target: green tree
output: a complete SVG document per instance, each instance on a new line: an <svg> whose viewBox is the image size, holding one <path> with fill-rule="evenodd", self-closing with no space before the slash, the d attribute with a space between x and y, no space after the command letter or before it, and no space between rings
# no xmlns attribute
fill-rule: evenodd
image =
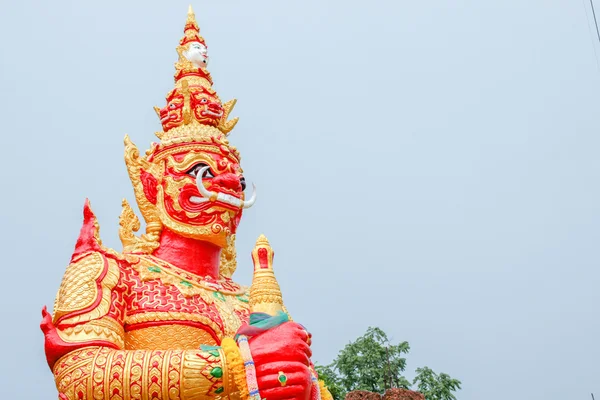
<svg viewBox="0 0 600 400"><path fill-rule="evenodd" d="M332 365L323 366L316 364L315 368L318 374L319 379L324 381L325 384L334 399L335 400L344 400L346 393L344 388L341 383L341 381L334 369Z"/></svg>
<svg viewBox="0 0 600 400"><path fill-rule="evenodd" d="M348 344L340 352L332 365L338 371L341 385L345 391L360 390L366 390L380 393L384 393L386 389L393 387L402 388L410 388L410 383L402 374L406 367L406 360L402 355L408 353L410 348L407 341L394 345L390 343L386 334L379 328L369 327L366 333L354 342Z"/></svg>
<svg viewBox="0 0 600 400"><path fill-rule="evenodd" d="M427 400L456 400L456 396L452 393L461 388L461 383L459 380L451 378L448 374L443 373L437 374L428 367L423 367L416 370L417 374L412 383L417 385L417 390L423 394Z"/></svg>

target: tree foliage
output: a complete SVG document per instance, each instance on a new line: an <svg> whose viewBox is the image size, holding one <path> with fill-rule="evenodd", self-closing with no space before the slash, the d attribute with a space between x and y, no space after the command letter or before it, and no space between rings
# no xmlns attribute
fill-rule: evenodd
<svg viewBox="0 0 600 400"><path fill-rule="evenodd" d="M341 385L346 391L359 390L366 390L379 393L384 393L386 389L391 387L406 388L410 387L410 383L402 374L406 367L406 360L402 355L408 353L410 348L408 342L403 342L396 345L391 344L386 334L379 328L369 327L366 333L355 341L346 345L339 353L332 364L339 373Z"/></svg>
<svg viewBox="0 0 600 400"><path fill-rule="evenodd" d="M451 378L448 374L443 373L437 374L428 367L423 367L416 370L417 374L412 383L417 385L417 390L423 394L427 400L457 400L453 392L461 388L461 383L459 380Z"/></svg>
<svg viewBox="0 0 600 400"><path fill-rule="evenodd" d="M376 327L369 327L366 333L344 347L331 365L315 367L320 377L325 383L335 400L343 400L348 392L356 390L365 390L382 394L389 388L398 388L411 389L411 383L402 374L406 367L406 360L403 356L409 352L410 348L408 342L402 342L396 345L391 344L386 334L380 329ZM437 374L428 367L416 368L416 376L412 383L413 390L417 390L423 394L427 400L456 400L454 393L461 388L461 382L444 373Z"/></svg>

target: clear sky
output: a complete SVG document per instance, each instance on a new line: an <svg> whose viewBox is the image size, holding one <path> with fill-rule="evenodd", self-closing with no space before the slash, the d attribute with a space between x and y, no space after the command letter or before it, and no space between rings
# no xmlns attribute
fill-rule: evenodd
<svg viewBox="0 0 600 400"><path fill-rule="evenodd" d="M543 399L547 400L600 398L600 134L600 50L590 29L591 17L588 0L277 1L201 1L193 5L212 60L209 66L221 99L239 98L235 114L241 117L230 141L241 150L246 179L257 184L259 199L243 218L238 237L238 282L251 282L250 250L258 234L265 233L276 251L275 266L289 310L314 333L314 359L328 364L342 347L372 326L380 326L395 342L407 340L411 345L406 376L412 379L415 368L426 365L463 381L459 400ZM122 197L135 202L123 162L123 137L127 132L141 149L146 149L160 126L152 107L162 104L172 85L173 66L186 15L188 1L20 1L3 1L0 10L0 106L2 142L0 216L3 275L0 380L4 399L56 399L52 377L44 360L39 322L41 306L52 304L79 230L84 199L90 197L105 244L120 249L117 230Z"/></svg>

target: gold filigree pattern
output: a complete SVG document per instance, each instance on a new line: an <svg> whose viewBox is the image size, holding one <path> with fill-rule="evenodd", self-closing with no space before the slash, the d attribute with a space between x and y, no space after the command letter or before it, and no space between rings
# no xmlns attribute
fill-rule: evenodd
<svg viewBox="0 0 600 400"><path fill-rule="evenodd" d="M106 275L102 278L101 285L102 288L98 305L88 312L75 316L62 319L59 322L63 324L75 324L100 318L106 315L111 308L112 291L119 281L120 274L118 265L116 260L106 258L101 256L101 257L106 263ZM77 278L81 284L87 283L81 278ZM80 311L83 310L87 307L81 307ZM98 255L98 253L90 253L94 255ZM63 313L65 317L68 314ZM62 310L60 306L58 310Z"/></svg>
<svg viewBox="0 0 600 400"><path fill-rule="evenodd" d="M161 325L135 329L125 333L125 348L130 350L149 349L163 349L167 350L186 349L193 349L198 348L202 345L217 345L216 341L209 333L202 329L192 326L176 324Z"/></svg>
<svg viewBox="0 0 600 400"><path fill-rule="evenodd" d="M59 290L57 294L54 312L54 321L67 314L90 307L98 297L98 290L96 282L105 269L104 259L100 253L92 253L70 264L66 270Z"/></svg>
<svg viewBox="0 0 600 400"><path fill-rule="evenodd" d="M237 256L236 252L235 243L236 235L234 234L229 237L228 246L222 250L220 258L220 262L219 271L220 275L230 279L237 268Z"/></svg>
<svg viewBox="0 0 600 400"><path fill-rule="evenodd" d="M228 396L234 388L233 377L227 372L227 366L222 350L218 349L206 351L198 350L187 350L126 351L97 347L87 347L67 354L55 364L54 371L57 387L61 395L68 400L98 400L102 399L119 400L147 399L198 400L208 397Z"/></svg>
<svg viewBox="0 0 600 400"><path fill-rule="evenodd" d="M213 282L207 281L184 270L178 268L169 263L152 256L140 257L140 262L134 266L143 281L155 279L159 279L162 283L176 286L184 296L189 297L199 295L208 304L212 304L215 299L211 292L220 292L224 294L239 295L244 295L247 291L247 287L236 285L231 289L226 288L218 282Z"/></svg>
<svg viewBox="0 0 600 400"><path fill-rule="evenodd" d="M119 278L118 264L113 260L107 260L99 253L94 252L86 255L68 266L58 293L55 304L54 319L55 323L75 311L79 312L91 307L98 299L100 303L89 312L59 321L65 323L76 323L102 317L107 314L110 308L111 292L118 282ZM101 289L99 293L97 282L105 272L105 276L101 280Z"/></svg>
<svg viewBox="0 0 600 400"><path fill-rule="evenodd" d="M202 399L208 397L215 397L216 394L220 397L226 397L233 390L234 386L233 378L226 366L226 359L221 348L218 349L207 352L199 353L189 352L184 353L182 373L182 398L189 399ZM219 372L215 371L214 365L219 362L223 363L223 367Z"/></svg>
<svg viewBox="0 0 600 400"><path fill-rule="evenodd" d="M84 343L92 341L101 340L108 341L123 349L124 343L124 330L122 325L110 317L105 317L96 320L92 320L83 324L56 329L62 340L69 343Z"/></svg>
<svg viewBox="0 0 600 400"><path fill-rule="evenodd" d="M217 282L206 281L163 261L151 256L145 256L135 267L142 281L158 279L164 284L177 287L181 294L187 297L198 296L208 305L215 305L224 323L223 330L219 329L215 330L225 336L233 336L243 322L239 316L248 314L247 293L248 288L240 286L233 290L228 290ZM207 319L201 318L203 323Z"/></svg>
<svg viewBox="0 0 600 400"><path fill-rule="evenodd" d="M222 160L227 162L216 162L214 158L204 152L190 151L184 157L181 161L177 161L171 157L166 160L167 167L172 167L177 171L183 172L187 171L196 164L201 162L206 164L211 167L211 171L215 172L219 174L227 172L235 173L238 171L233 166L238 164L237 161L233 164L226 159ZM223 151L217 151L216 154L221 154Z"/></svg>
<svg viewBox="0 0 600 400"><path fill-rule="evenodd" d="M167 322L165 321L179 322L183 321L196 322L206 325L216 333L222 332L221 327L209 318L203 315L180 312L154 312L148 311L144 312L125 316L125 325L133 325L150 322Z"/></svg>
<svg viewBox="0 0 600 400"><path fill-rule="evenodd" d="M151 243L158 243L159 236L162 229L162 223L155 207L146 197L144 191L143 184L141 180L141 172L142 168L150 173L154 172L155 174L159 171L155 171L156 165L149 163L144 157L140 157L139 151L127 135L124 137L125 151L124 157L127 170L132 183L137 204L142 215L146 223L146 239Z"/></svg>
<svg viewBox="0 0 600 400"><path fill-rule="evenodd" d="M122 211L119 220L119 236L123 245L123 252L139 252L147 254L158 248L159 244L155 237L145 234L140 237L134 235L140 228L140 222L126 199L122 199Z"/></svg>

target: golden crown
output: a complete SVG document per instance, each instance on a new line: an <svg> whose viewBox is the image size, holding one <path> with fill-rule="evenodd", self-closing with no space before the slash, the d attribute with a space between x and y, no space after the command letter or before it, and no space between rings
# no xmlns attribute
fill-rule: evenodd
<svg viewBox="0 0 600 400"><path fill-rule="evenodd" d="M177 47L179 58L175 65L175 87L166 96L167 105L162 108L154 107L163 127L163 131L155 133L161 142L158 146L163 147L178 143L193 142L215 142L221 144L228 145L226 137L238 121L237 117L228 121L229 115L236 103L235 99L222 103L212 85L212 79L206 67L208 63L207 47L204 39L201 35L191 5L188 11L183 37Z"/></svg>

